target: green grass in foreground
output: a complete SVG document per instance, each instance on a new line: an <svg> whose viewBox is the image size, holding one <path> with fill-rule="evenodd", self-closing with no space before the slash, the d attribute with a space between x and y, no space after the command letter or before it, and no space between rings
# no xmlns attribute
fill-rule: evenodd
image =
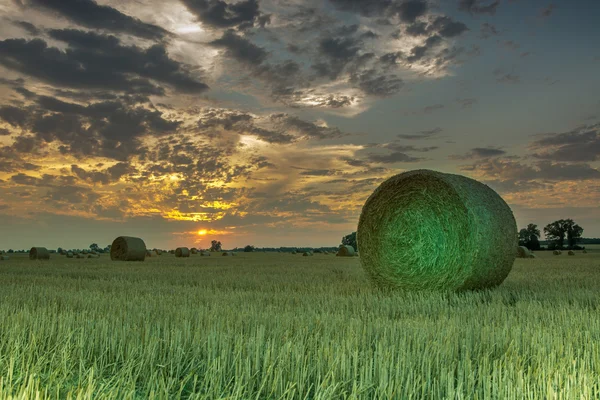
<svg viewBox="0 0 600 400"><path fill-rule="evenodd" d="M32 262L24 256L13 256L10 261L0 262L0 399L437 399L598 399L600 390L600 251L571 257L539 253L537 259L518 260L506 281L496 290L458 294L426 293L386 293L371 287L356 258L343 258L318 254L313 257L287 254L242 253L235 257L199 257L176 259L171 254L152 258L143 263L111 262L106 255L99 259L69 259L53 254L49 262Z"/></svg>

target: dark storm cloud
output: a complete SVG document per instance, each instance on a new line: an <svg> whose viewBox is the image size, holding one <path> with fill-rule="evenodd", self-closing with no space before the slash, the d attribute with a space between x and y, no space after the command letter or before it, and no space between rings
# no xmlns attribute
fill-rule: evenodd
<svg viewBox="0 0 600 400"><path fill-rule="evenodd" d="M156 40L162 39L169 35L168 31L156 25L145 23L138 19L124 14L114 8L107 6L99 5L93 0L30 0L32 4L38 7L42 7L53 11L75 23L89 28L110 30L110 31L129 34L147 39Z"/></svg>
<svg viewBox="0 0 600 400"><path fill-rule="evenodd" d="M4 128L0 128L0 136L7 136L11 135L11 133L8 129Z"/></svg>
<svg viewBox="0 0 600 400"><path fill-rule="evenodd" d="M460 0L459 5L459 10L467 12L471 14L486 14L494 15L498 6L499 6L500 2L499 0L496 0L488 4L486 2L479 0Z"/></svg>
<svg viewBox="0 0 600 400"><path fill-rule="evenodd" d="M539 139L535 140L529 147L538 151L531 156L538 158L555 161L576 162L588 161L592 162L600 159L600 124L594 124L577 128L571 131L557 134L544 135Z"/></svg>
<svg viewBox="0 0 600 400"><path fill-rule="evenodd" d="M534 180L538 179L552 181L600 179L600 171L585 163L570 164L562 163L553 163L549 161L540 161L533 164L533 166L505 159L486 159L479 160L474 164L466 166L461 166L461 170L466 171L474 171L485 174L486 180L490 178L517 182Z"/></svg>
<svg viewBox="0 0 600 400"><path fill-rule="evenodd" d="M273 114L269 117L276 125L284 129L292 129L296 131L301 135L316 139L330 139L343 137L349 135L342 132L337 128L333 127L320 126L312 122L305 121L295 116L291 116L282 112L281 114Z"/></svg>
<svg viewBox="0 0 600 400"><path fill-rule="evenodd" d="M13 106L7 105L3 105L5 106L0 106L0 119L5 121L11 125L15 127L20 127L24 125L27 118L27 114L26 110Z"/></svg>
<svg viewBox="0 0 600 400"><path fill-rule="evenodd" d="M258 0L249 0L237 2L228 2L220 0L181 0L182 2L190 12L197 16L198 20L210 26L218 28L249 27L254 25L255 21L260 25L268 24L268 17L260 19L261 15L259 8Z"/></svg>
<svg viewBox="0 0 600 400"><path fill-rule="evenodd" d="M151 80L170 85L183 92L198 93L207 89L207 85L194 79L188 71L186 66L169 58L163 45L154 45L146 49L135 46L122 46L116 37L69 29L48 31L51 37L68 43L69 49L62 51L57 48L49 47L45 41L38 39L29 41L22 39L8 39L0 42L0 63L8 68L37 78L55 85L81 89L98 89L160 95L164 94L164 89L154 84Z"/></svg>
<svg viewBox="0 0 600 400"><path fill-rule="evenodd" d="M412 24L407 26L405 30L405 33L411 36L422 36L427 35L428 32L427 28L428 24L424 22L416 22ZM396 40L400 38L399 34L396 38Z"/></svg>
<svg viewBox="0 0 600 400"><path fill-rule="evenodd" d="M36 36L40 35L42 33L36 26L29 22L25 21L11 21L14 25L18 26L26 31L30 34Z"/></svg>
<svg viewBox="0 0 600 400"><path fill-rule="evenodd" d="M427 38L423 46L416 46L411 49L412 54L405 59L412 63L421 59L433 48L438 45L442 42L442 38L438 35L434 35Z"/></svg>
<svg viewBox="0 0 600 400"><path fill-rule="evenodd" d="M401 88L403 84L402 80L393 75L381 75L376 72L378 71L372 70L361 71L360 73L352 74L350 81L358 86L365 94L383 97L390 96L398 92Z"/></svg>
<svg viewBox="0 0 600 400"><path fill-rule="evenodd" d="M244 38L238 35L233 30L229 30L224 33L222 37L209 43L216 47L225 48L229 56L240 62L255 65L261 64L267 57L268 53L263 48L256 45Z"/></svg>
<svg viewBox="0 0 600 400"><path fill-rule="evenodd" d="M444 16L440 16L435 19L431 25L431 29L436 31L440 36L447 38L458 36L469 29L464 23L454 21L449 17Z"/></svg>
<svg viewBox="0 0 600 400"><path fill-rule="evenodd" d="M337 9L357 13L369 17L375 17L379 16L388 17L398 16L399 19L404 22L414 22L415 19L425 14L428 9L427 1L417 0L396 1L392 0L374 0L370 1L358 0L329 0Z"/></svg>
<svg viewBox="0 0 600 400"><path fill-rule="evenodd" d="M59 141L59 150L62 154L81 155L98 155L119 160L125 160L134 154L138 154L141 150L140 137L146 135L160 136L173 132L180 126L180 121L171 121L164 119L159 111L153 111L140 107L134 107L117 101L99 102L84 106L73 103L68 103L48 96L39 96L37 105L27 108L27 118L22 124L36 136L18 136L15 140L13 147L17 152L26 153L32 152L37 146L37 141L50 142Z"/></svg>
<svg viewBox="0 0 600 400"><path fill-rule="evenodd" d="M417 132L414 134L398 134L397 137L410 140L426 139L430 138L436 135L442 131L442 129L438 127L431 130L426 130Z"/></svg>
<svg viewBox="0 0 600 400"><path fill-rule="evenodd" d="M449 159L458 160L467 160L472 159L496 157L501 156L506 154L506 151L500 149L494 148L488 147L490 148L474 148L470 150L470 151L463 155L453 155L449 156Z"/></svg>
<svg viewBox="0 0 600 400"><path fill-rule="evenodd" d="M128 174L138 172L135 168L128 163L120 162L111 167L101 171L95 170L88 171L76 165L71 165L71 172L81 179L93 183L107 184L118 181L123 176Z"/></svg>

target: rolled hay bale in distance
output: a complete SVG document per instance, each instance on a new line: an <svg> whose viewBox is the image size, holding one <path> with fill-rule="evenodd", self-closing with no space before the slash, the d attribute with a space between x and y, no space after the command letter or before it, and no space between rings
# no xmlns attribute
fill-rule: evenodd
<svg viewBox="0 0 600 400"><path fill-rule="evenodd" d="M207 251L202 251L201 253L200 251L200 256L211 256L211 253Z"/></svg>
<svg viewBox="0 0 600 400"><path fill-rule="evenodd" d="M571 250L569 250L568 253L569 256L573 256L576 254Z"/></svg>
<svg viewBox="0 0 600 400"><path fill-rule="evenodd" d="M562 253L560 251L556 250L554 250L553 253L553 255L559 255Z"/></svg>
<svg viewBox="0 0 600 400"><path fill-rule="evenodd" d="M352 257L355 255L355 251L353 247L354 246L346 245L341 245L336 255L337 256Z"/></svg>
<svg viewBox="0 0 600 400"><path fill-rule="evenodd" d="M75 258L82 259L86 257L81 253L77 253L75 257Z"/></svg>
<svg viewBox="0 0 600 400"><path fill-rule="evenodd" d="M222 256L234 256L237 255L233 252L224 252L223 251Z"/></svg>
<svg viewBox="0 0 600 400"><path fill-rule="evenodd" d="M150 250L146 250L146 255L144 256L148 257L152 257L152 252Z"/></svg>
<svg viewBox="0 0 600 400"><path fill-rule="evenodd" d="M154 251L154 255L159 256L160 256L162 252L159 250L155 249Z"/></svg>
<svg viewBox="0 0 600 400"><path fill-rule="evenodd" d="M110 254L111 260L116 261L144 261L146 256L146 246L144 242L141 238L124 236L120 236L115 239L111 245Z"/></svg>
<svg viewBox="0 0 600 400"><path fill-rule="evenodd" d="M311 253L307 252L305 252L301 255L306 256L311 256Z"/></svg>
<svg viewBox="0 0 600 400"><path fill-rule="evenodd" d="M192 254L196 254L198 253L197 248L194 248L194 247L190 249L190 253Z"/></svg>
<svg viewBox="0 0 600 400"><path fill-rule="evenodd" d="M178 247L175 251L175 256L178 257L190 257L190 250L186 247Z"/></svg>
<svg viewBox="0 0 600 400"><path fill-rule="evenodd" d="M32 247L29 252L29 259L32 260L47 260L50 258L50 254L48 250L44 247Z"/></svg>
<svg viewBox="0 0 600 400"><path fill-rule="evenodd" d="M529 249L524 246L518 246L517 249L517 257L520 258L530 258L529 256L532 254Z"/></svg>
<svg viewBox="0 0 600 400"><path fill-rule="evenodd" d="M290 253L292 254L297 254L297 252L295 250Z"/></svg>
<svg viewBox="0 0 600 400"><path fill-rule="evenodd" d="M8 261L10 258L9 256L5 255L0 255L0 260L4 261Z"/></svg>
<svg viewBox="0 0 600 400"><path fill-rule="evenodd" d="M67 252L66 255L67 258L73 258L74 256L72 252Z"/></svg>
<svg viewBox="0 0 600 400"><path fill-rule="evenodd" d="M357 241L361 264L372 282L381 287L414 290L429 289L454 291L495 287L501 284L511 271L516 255L517 226L511 209L497 193L484 184L463 176L428 170L415 170L396 175L383 182L366 201L361 212L357 229Z"/></svg>

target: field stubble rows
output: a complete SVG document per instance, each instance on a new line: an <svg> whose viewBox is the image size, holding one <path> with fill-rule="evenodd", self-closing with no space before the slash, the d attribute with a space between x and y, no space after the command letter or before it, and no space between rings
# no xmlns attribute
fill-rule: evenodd
<svg viewBox="0 0 600 400"><path fill-rule="evenodd" d="M510 275L498 289L464 293L386 292L372 287L356 258L342 258L318 254L313 257L275 253L242 253L235 257L192 257L180 260L169 254L139 262L113 262L105 255L98 259L69 259L53 254L50 261L32 261L20 254L0 264L0 398L159 399L570 399L600 399L600 250L569 257L540 252L537 259L517 259Z"/></svg>

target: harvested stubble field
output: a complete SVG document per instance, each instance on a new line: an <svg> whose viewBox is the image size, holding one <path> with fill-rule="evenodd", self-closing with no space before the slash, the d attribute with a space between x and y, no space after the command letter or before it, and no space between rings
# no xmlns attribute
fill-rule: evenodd
<svg viewBox="0 0 600 400"><path fill-rule="evenodd" d="M550 252L537 252L537 259L518 259L506 281L496 290L458 294L444 293L388 293L371 287L356 258L317 254L312 257L279 253L240 253L235 257L205 257L175 258L173 254L147 258L145 262L112 262L106 254L97 259L69 259L52 253L50 261L31 261L23 254L0 264L0 398L159 399L600 399L600 249L585 254L553 256Z"/></svg>

